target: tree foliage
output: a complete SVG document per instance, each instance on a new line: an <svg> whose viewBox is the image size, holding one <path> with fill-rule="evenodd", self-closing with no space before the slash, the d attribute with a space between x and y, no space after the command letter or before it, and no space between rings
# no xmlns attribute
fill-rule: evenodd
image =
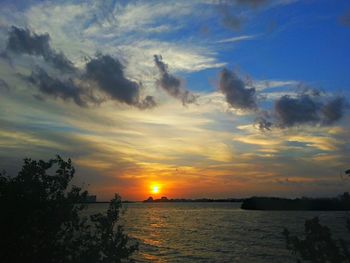
<svg viewBox="0 0 350 263"><path fill-rule="evenodd" d="M314 263L350 263L349 243L343 239L334 239L329 228L320 224L318 217L305 221L304 236L306 238L300 238L296 236L291 236L289 230L285 228L282 234L284 235L288 249L298 256L297 262L302 262L301 260ZM344 203L350 203L350 195L346 192L338 198ZM346 223L346 227L349 233L350 231L350 219L347 219ZM346 170L344 173L350 176L350 170Z"/></svg>
<svg viewBox="0 0 350 263"><path fill-rule="evenodd" d="M46 262L51 263L87 262L96 263L123 262L128 260L131 255L137 248L137 244L130 244L129 237L124 233L123 228L118 222L120 218L120 210L122 205L120 196L116 194L109 204L109 208L105 214L100 213L88 216L82 216L82 211L87 208L85 201L88 193L77 186L69 186L75 172L71 160L66 161L58 156L48 161L25 159L21 170L16 177L9 177L4 173L0 173L0 262Z"/></svg>
<svg viewBox="0 0 350 263"><path fill-rule="evenodd" d="M339 263L346 262L350 263L350 256L347 242L342 239L334 239L329 228L320 224L317 216L315 218L305 221L304 238L300 238L296 236L291 236L289 230L284 228L283 234L286 240L287 248L300 257L296 262L299 262L302 260L309 262L318 263ZM348 220L347 224L348 230L350 225Z"/></svg>

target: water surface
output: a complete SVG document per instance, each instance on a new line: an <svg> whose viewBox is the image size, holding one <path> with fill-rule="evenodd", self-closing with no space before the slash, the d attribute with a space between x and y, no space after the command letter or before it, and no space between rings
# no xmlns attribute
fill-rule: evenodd
<svg viewBox="0 0 350 263"><path fill-rule="evenodd" d="M338 212L334 211L250 211L240 209L240 203L133 203L123 205L127 208L123 216L123 220L127 233L140 243L139 251L132 257L138 262L250 262L254 263L289 262L295 262L295 259L285 247L285 242L282 235L283 227L287 227L292 233L300 233L303 229L305 220L319 215L322 224L328 225L337 236L346 231L345 222L348 213L343 211ZM107 204L94 204L89 206L89 212L102 212L107 208Z"/></svg>

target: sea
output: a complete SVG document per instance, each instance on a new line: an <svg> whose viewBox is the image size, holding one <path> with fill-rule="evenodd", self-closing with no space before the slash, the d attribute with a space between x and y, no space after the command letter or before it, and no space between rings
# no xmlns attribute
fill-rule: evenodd
<svg viewBox="0 0 350 263"><path fill-rule="evenodd" d="M286 243L282 234L283 229L287 228L293 234L301 236L304 230L305 220L318 216L322 225L326 225L330 228L335 238L343 237L346 232L346 219L350 217L349 212L339 211L256 211L240 209L241 203L230 203L210 202L204 203L133 203L123 204L122 218L121 222L126 232L131 238L131 242L138 241L140 250L131 257L137 262L194 262L224 262L265 263L279 262L283 263L296 262L296 257L286 247ZM108 204L97 204L89 204L88 213L106 212Z"/></svg>

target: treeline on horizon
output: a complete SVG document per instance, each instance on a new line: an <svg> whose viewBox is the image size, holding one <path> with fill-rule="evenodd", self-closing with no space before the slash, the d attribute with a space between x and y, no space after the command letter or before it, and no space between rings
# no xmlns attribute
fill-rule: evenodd
<svg viewBox="0 0 350 263"><path fill-rule="evenodd" d="M204 198L194 199L179 198L173 199L169 199L166 197L162 197L159 199L153 199L153 197L149 197L149 198L143 201L144 203L161 202L242 202L246 199L242 198L235 198L217 199Z"/></svg>
<svg viewBox="0 0 350 263"><path fill-rule="evenodd" d="M350 193L346 192L338 197L330 198L309 198L305 197L292 199L275 197L254 197L248 198L243 200L241 207L242 209L251 210L303 210L326 211L326 210L339 211L350 210Z"/></svg>
<svg viewBox="0 0 350 263"><path fill-rule="evenodd" d="M241 209L250 210L296 210L333 211L339 211L350 210L350 194L347 192L337 197L329 198L311 198L305 197L292 199L276 197L261 197L239 198L213 199L208 198L192 199L168 199L167 197L163 197L159 199L154 199L150 197L142 202L145 203L156 203L189 202L241 202Z"/></svg>

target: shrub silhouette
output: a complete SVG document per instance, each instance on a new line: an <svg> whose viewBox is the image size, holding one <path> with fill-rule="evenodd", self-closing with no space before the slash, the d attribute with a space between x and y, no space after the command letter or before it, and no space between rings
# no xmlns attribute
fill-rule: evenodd
<svg viewBox="0 0 350 263"><path fill-rule="evenodd" d="M77 186L68 187L74 175L75 171L70 159L66 162L59 156L48 161L25 159L23 167L16 177L9 177L4 173L0 173L0 262L45 262L49 263L92 262L114 263L127 261L131 255L137 248L137 244L130 244L129 238L123 231L123 227L117 223L120 218L120 210L122 205L120 196L116 194L110 203L106 214L101 213L82 217L81 212L88 207L84 203L88 193ZM48 172L55 173L50 175Z"/></svg>
<svg viewBox="0 0 350 263"><path fill-rule="evenodd" d="M319 263L333 263L350 262L350 256L347 244L345 240L341 239L333 239L330 229L326 226L321 225L317 216L315 218L305 221L304 239L300 238L296 236L291 236L289 231L285 228L283 232L287 245L287 248L300 257L296 262L301 262L301 259L308 262ZM349 222L347 222L347 226L349 230Z"/></svg>
<svg viewBox="0 0 350 263"><path fill-rule="evenodd" d="M289 230L285 228L282 234L284 235L288 249L298 256L297 262L302 262L301 260L314 263L350 263L349 243L343 239L339 239L337 240L332 238L332 234L329 228L320 224L317 216L315 218L305 221L304 235L305 239L295 236L291 236ZM348 192L339 197L342 202L346 203L350 203L350 196ZM350 219L347 219L346 223L346 227L349 233L350 231ZM350 176L350 170L346 170L345 174Z"/></svg>

